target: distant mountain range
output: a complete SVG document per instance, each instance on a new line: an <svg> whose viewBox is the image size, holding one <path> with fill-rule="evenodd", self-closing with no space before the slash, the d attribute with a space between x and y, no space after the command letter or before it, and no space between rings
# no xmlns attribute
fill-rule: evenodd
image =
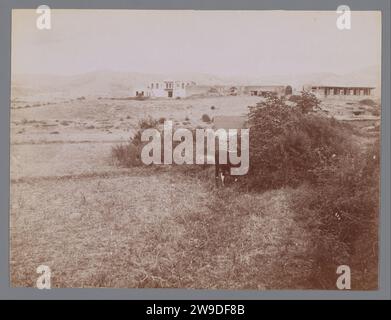
<svg viewBox="0 0 391 320"><path fill-rule="evenodd" d="M128 72L99 71L69 76L43 75L24 75L18 74L12 76L12 97L20 97L34 95L38 94L43 95L49 94L73 97L82 96L129 96L135 87L148 85L151 81L161 81L167 79L178 80L193 81L200 85L290 85L297 90L301 90L302 86L306 84L323 85L350 86L369 86L380 88L380 67L373 66L347 74L341 75L330 73L315 73L291 75L265 76L254 77L234 76L228 77L199 73L153 74Z"/></svg>

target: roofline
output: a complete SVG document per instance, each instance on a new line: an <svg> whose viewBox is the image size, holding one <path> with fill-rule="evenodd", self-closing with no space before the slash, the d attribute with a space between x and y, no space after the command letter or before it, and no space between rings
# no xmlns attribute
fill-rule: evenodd
<svg viewBox="0 0 391 320"><path fill-rule="evenodd" d="M347 86L331 85L315 85L311 84L307 86L309 86L313 87L328 88L357 88L363 88L374 89L377 87L367 86Z"/></svg>

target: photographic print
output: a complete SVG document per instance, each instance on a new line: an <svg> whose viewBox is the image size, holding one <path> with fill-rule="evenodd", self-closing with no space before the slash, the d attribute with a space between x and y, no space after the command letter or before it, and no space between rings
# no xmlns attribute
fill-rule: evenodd
<svg viewBox="0 0 391 320"><path fill-rule="evenodd" d="M352 11L345 5L330 11L260 11L51 9L46 5L34 9L12 9L10 132L10 286L15 287L64 288L157 288L255 290L378 290L380 179L381 66L381 11Z"/></svg>

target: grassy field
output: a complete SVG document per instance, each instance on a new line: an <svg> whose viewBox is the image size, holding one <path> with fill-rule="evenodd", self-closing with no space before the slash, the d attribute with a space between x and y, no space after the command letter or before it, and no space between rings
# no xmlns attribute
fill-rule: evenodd
<svg viewBox="0 0 391 320"><path fill-rule="evenodd" d="M247 112L247 106L256 104L258 97L211 97L199 99L135 101L121 100L88 99L64 103L38 105L27 108L12 108L11 113L11 199L10 226L11 248L11 286L33 287L38 276L36 269L40 264L48 265L52 271L52 287L157 287L231 289L264 289L311 288L313 282L310 277L314 262L309 257L308 229L298 220L290 206L291 198L298 191L285 188L259 193L238 193L231 187L217 190L214 185L213 168L192 168L175 166L146 168L122 168L115 166L110 154L112 146L128 140L140 119L147 117L172 119L176 124L192 127L209 125L201 121L202 115L239 115Z"/></svg>

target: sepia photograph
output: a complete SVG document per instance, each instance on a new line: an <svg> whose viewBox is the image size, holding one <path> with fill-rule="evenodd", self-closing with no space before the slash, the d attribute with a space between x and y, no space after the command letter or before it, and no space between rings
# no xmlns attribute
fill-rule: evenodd
<svg viewBox="0 0 391 320"><path fill-rule="evenodd" d="M10 171L10 287L45 288L157 288L233 290L379 290L379 246L382 11L355 11L344 5L333 11L253 10L164 10L52 9L44 5L34 9L13 9L11 32Z"/></svg>

